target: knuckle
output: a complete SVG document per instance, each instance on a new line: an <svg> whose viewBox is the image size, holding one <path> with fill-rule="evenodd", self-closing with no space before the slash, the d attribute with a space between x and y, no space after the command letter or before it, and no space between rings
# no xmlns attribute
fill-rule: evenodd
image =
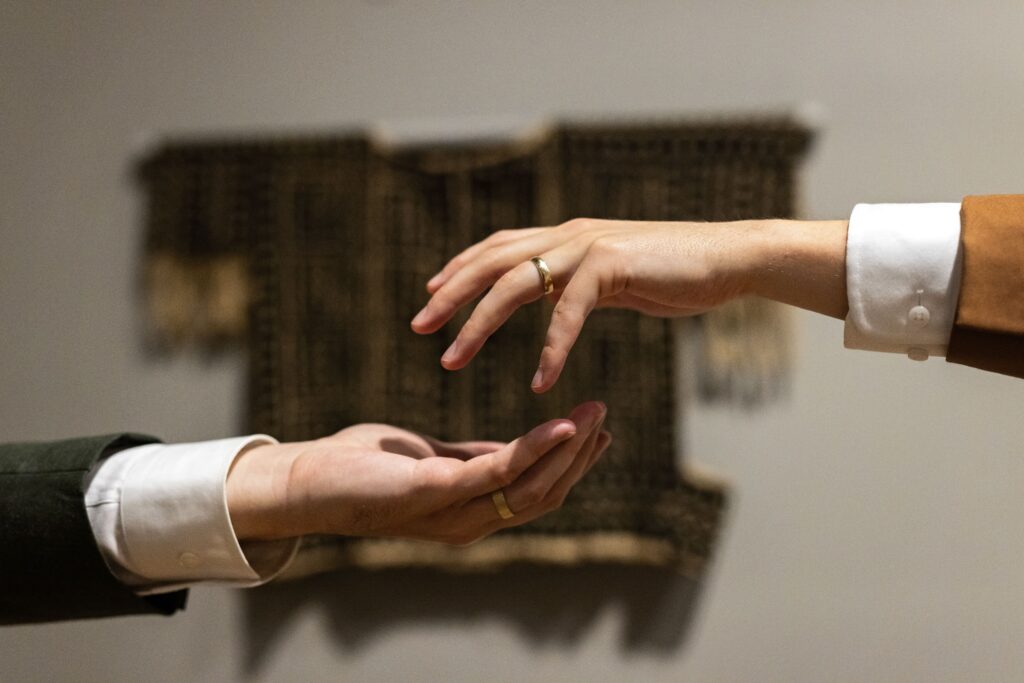
<svg viewBox="0 0 1024 683"><path fill-rule="evenodd" d="M564 502L564 498L559 495L549 495L536 506L543 511L543 514L549 514L558 510L561 508Z"/></svg>
<svg viewBox="0 0 1024 683"><path fill-rule="evenodd" d="M501 262L501 258L500 253L497 248L490 248L475 256L473 269L483 274L491 273L497 270Z"/></svg>
<svg viewBox="0 0 1024 683"><path fill-rule="evenodd" d="M580 314L575 308L571 306L563 299L556 306L552 312L552 319L563 325L576 325L580 320ZM557 331L552 334L558 335Z"/></svg>
<svg viewBox="0 0 1024 683"><path fill-rule="evenodd" d="M571 232L584 232L596 227L596 223L595 219L581 217L577 217L569 220L562 224L562 227Z"/></svg>
<svg viewBox="0 0 1024 683"><path fill-rule="evenodd" d="M477 277L482 279L499 281L511 272L510 265L507 261L507 257L498 250L490 250L479 257L474 267L478 273Z"/></svg>
<svg viewBox="0 0 1024 683"><path fill-rule="evenodd" d="M468 263L472 254L475 250L468 248L461 251L451 258L448 263L448 267L458 267L460 268Z"/></svg>
<svg viewBox="0 0 1024 683"><path fill-rule="evenodd" d="M446 313L455 305L451 293L450 280L434 293L430 301L428 302L428 306L436 312L441 313Z"/></svg>
<svg viewBox="0 0 1024 683"><path fill-rule="evenodd" d="M527 278L533 279L538 278L536 266L531 261L527 260L520 263L512 270L507 274L512 278L526 279Z"/></svg>
<svg viewBox="0 0 1024 683"><path fill-rule="evenodd" d="M552 317L561 320L565 320L570 316L571 312L570 308L567 302L570 301L564 294L563 297L552 311Z"/></svg>
<svg viewBox="0 0 1024 683"><path fill-rule="evenodd" d="M544 344L541 353L541 359L542 363L551 363L561 356L561 347L556 339L551 339Z"/></svg>
<svg viewBox="0 0 1024 683"><path fill-rule="evenodd" d="M512 286L517 276L522 269L522 264L510 270L507 270L501 274L495 283L494 288L503 289Z"/></svg>
<svg viewBox="0 0 1024 683"><path fill-rule="evenodd" d="M504 487L510 485L516 480L518 474L510 461L502 461L495 465L493 475L499 487Z"/></svg>
<svg viewBox="0 0 1024 683"><path fill-rule="evenodd" d="M476 340L480 337L481 327L480 315L475 308L459 331L453 341L458 343L460 350L464 353L470 342L476 343Z"/></svg>
<svg viewBox="0 0 1024 683"><path fill-rule="evenodd" d="M532 507L540 504L544 501L547 491L541 487L536 485L525 487L521 495L522 501L520 504L523 507Z"/></svg>
<svg viewBox="0 0 1024 683"><path fill-rule="evenodd" d="M617 253L619 249L619 241L613 237L603 236L593 240L586 256L594 256L599 257L613 255Z"/></svg>

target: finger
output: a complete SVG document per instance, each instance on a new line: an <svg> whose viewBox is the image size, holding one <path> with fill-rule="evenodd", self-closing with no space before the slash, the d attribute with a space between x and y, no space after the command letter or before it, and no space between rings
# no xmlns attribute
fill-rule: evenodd
<svg viewBox="0 0 1024 683"><path fill-rule="evenodd" d="M494 233L487 238L470 246L448 261L443 268L428 281L426 287L431 294L437 291L452 275L487 249L518 239L530 236L547 229L542 227L499 231Z"/></svg>
<svg viewBox="0 0 1024 683"><path fill-rule="evenodd" d="M550 511L537 506L516 512L511 519L502 519L496 514L493 502L488 497L484 499L476 499L471 503L473 519L478 519L489 514L489 518L482 523L478 522L466 529L462 536L469 539L467 542L474 542L505 528L510 528L523 525L535 520ZM468 504L466 508L468 513Z"/></svg>
<svg viewBox="0 0 1024 683"><path fill-rule="evenodd" d="M584 262L567 285L553 311L539 365L530 387L537 393L543 393L553 386L562 372L569 352L579 336L587 317L596 306L601 297L601 279L595 268L589 266Z"/></svg>
<svg viewBox="0 0 1024 683"><path fill-rule="evenodd" d="M541 502L549 493L558 480L569 470L573 463L586 458L586 446L593 443L591 438L599 432L606 410L604 404L592 402L583 405L574 410L571 417L578 427L577 434L532 466L512 483L504 487L506 501L513 512L524 510Z"/></svg>
<svg viewBox="0 0 1024 683"><path fill-rule="evenodd" d="M461 268L470 263L482 253L488 249L517 240L532 236L549 229L544 227L497 231L487 238L469 247L448 262L441 271L431 278L427 284L427 292L434 293L450 279Z"/></svg>
<svg viewBox="0 0 1024 683"><path fill-rule="evenodd" d="M545 252L556 246L565 234L554 231L547 231L522 239L513 241L479 252L473 260L452 274L449 280L437 289L424 307L413 319L411 326L414 331L421 334L432 333L445 324L463 306L482 293L510 270L532 257Z"/></svg>
<svg viewBox="0 0 1024 683"><path fill-rule="evenodd" d="M545 497L537 503L523 507L518 507L519 503L510 503L506 494L506 501L513 512L513 517L505 519L498 514L494 501L488 496L479 497L456 511L457 521L451 522L453 527L460 529L456 540L462 544L472 543L492 534L500 529L518 526L528 523L560 507L572 485L580 478L578 476L564 492L560 489L552 488ZM599 458L610 441L610 437L604 438L608 433L594 430L597 439L594 445L594 454L589 458L579 457L580 461L588 461L587 470Z"/></svg>
<svg viewBox="0 0 1024 683"><path fill-rule="evenodd" d="M604 431L598 428L592 434L585 449L585 454L572 463L570 467L555 484L542 504L546 504L556 509L561 506L569 492L590 468L600 453L606 447L608 440Z"/></svg>
<svg viewBox="0 0 1024 683"><path fill-rule="evenodd" d="M465 367L480 350L486 341L518 308L541 298L544 294L537 269L532 262L525 261L502 276L476 307L470 317L460 330L456 338L441 357L441 365L448 370L457 370Z"/></svg>
<svg viewBox="0 0 1024 683"><path fill-rule="evenodd" d="M543 283L537 268L531 261L525 260L503 275L478 304L441 360L442 365L449 370L456 370L466 366L479 351L489 337L495 333L517 309L544 296ZM549 267L556 290L564 283L569 282L587 251L588 244L583 240L566 243L541 256Z"/></svg>
<svg viewBox="0 0 1024 683"><path fill-rule="evenodd" d="M499 518L488 523L476 533L476 538L482 538L502 528L518 526L529 522L560 508L571 489L600 458L607 448L611 440L610 433L594 429L593 435L597 437L592 444L592 453L587 457L583 457L582 453L574 462L570 471L565 474L540 502L517 511L512 518L507 520ZM587 463L582 469L576 467L576 462Z"/></svg>
<svg viewBox="0 0 1024 683"><path fill-rule="evenodd" d="M575 436L578 427L569 419L558 419L542 424L500 450L469 459L461 466L452 482L448 482L447 490L452 501L462 501L494 491L511 483L546 453L561 443Z"/></svg>
<svg viewBox="0 0 1024 683"><path fill-rule="evenodd" d="M497 513L496 508L490 496L477 497L462 507L451 507L430 517L428 525L424 525L421 537L429 537L440 541L462 545L468 545L488 536L501 529L523 525L541 516L549 511L538 506L518 512L510 519L502 519Z"/></svg>
<svg viewBox="0 0 1024 683"><path fill-rule="evenodd" d="M576 455L599 420L604 410L603 404L595 402L589 402L576 407L569 416L574 427L574 434L570 437L551 444L538 455L533 456L533 460L528 467L523 467L515 476L499 481L498 477L481 476L482 483L479 489L462 499L462 503L455 505L463 510L463 514L481 524L488 522L498 514L491 497L495 490L503 490L510 509L524 508L543 497ZM518 442L513 442L508 449L499 453L481 456L466 463L467 468L512 449ZM546 444L543 439L537 440L537 447L543 448ZM544 429L545 425L530 433L525 439ZM499 471L507 466L498 466Z"/></svg>
<svg viewBox="0 0 1024 683"><path fill-rule="evenodd" d="M577 481L593 457L600 437L603 432L604 415L601 420L597 423L589 435L577 458L575 458L567 469L554 483L548 493L547 498L552 498L560 504L561 500L568 491Z"/></svg>
<svg viewBox="0 0 1024 683"><path fill-rule="evenodd" d="M439 539L462 545L466 545L481 539L503 528L513 527L528 523L558 508L565 498L565 494L560 490L551 490L541 502L519 509L509 506L515 514L510 520L501 518L490 494L475 498L462 506L452 506L431 518L430 533L437 533ZM576 481L598 461L611 442L611 435L607 432L594 430L598 435L593 454L587 459L587 464L583 472Z"/></svg>
<svg viewBox="0 0 1024 683"><path fill-rule="evenodd" d="M605 420L603 416L589 436L585 445L581 450L579 457L574 460L566 471L555 483L548 495L553 496L560 501L581 476L593 458L596 451L597 444L601 437Z"/></svg>

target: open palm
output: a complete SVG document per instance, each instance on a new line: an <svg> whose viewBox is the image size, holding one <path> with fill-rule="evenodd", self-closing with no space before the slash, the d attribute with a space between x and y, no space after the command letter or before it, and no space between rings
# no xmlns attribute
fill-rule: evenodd
<svg viewBox="0 0 1024 683"><path fill-rule="evenodd" d="M461 544L470 543L503 527L524 523L560 506L572 486L588 471L610 442L610 435L601 430L606 410L602 404L591 402L577 407L567 419L551 420L510 443L483 441L448 443L393 426L381 424L360 424L315 441L296 444L287 486L290 509L302 511L300 525L308 533L405 537ZM505 521L497 515L490 493L502 488L516 517Z"/></svg>

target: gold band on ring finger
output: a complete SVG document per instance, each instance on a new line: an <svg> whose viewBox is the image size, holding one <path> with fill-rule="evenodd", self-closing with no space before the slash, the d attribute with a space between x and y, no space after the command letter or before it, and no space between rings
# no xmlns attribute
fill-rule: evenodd
<svg viewBox="0 0 1024 683"><path fill-rule="evenodd" d="M554 289L553 279L549 268L544 259L539 256L534 256L530 260L537 270L540 277L545 296L551 294Z"/></svg>
<svg viewBox="0 0 1024 683"><path fill-rule="evenodd" d="M503 489L499 489L490 494L497 512L501 519L506 520L513 518L515 514L508 505Z"/></svg>

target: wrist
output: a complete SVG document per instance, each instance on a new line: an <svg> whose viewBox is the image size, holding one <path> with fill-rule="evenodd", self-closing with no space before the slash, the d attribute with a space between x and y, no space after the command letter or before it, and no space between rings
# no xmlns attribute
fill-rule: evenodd
<svg viewBox="0 0 1024 683"><path fill-rule="evenodd" d="M269 540L294 537L303 535L300 523L290 504L289 485L291 472L299 452L295 444L259 444L244 450L233 463L226 481L226 498L233 528L239 540Z"/></svg>
<svg viewBox="0 0 1024 683"><path fill-rule="evenodd" d="M730 265L733 270L731 279L735 281L738 296L755 296L772 299L776 285L771 266L779 259L782 243L791 237L787 235L790 229L786 224L792 222L776 219L738 221L732 224L738 228L738 237L734 257Z"/></svg>
<svg viewBox="0 0 1024 683"><path fill-rule="evenodd" d="M847 220L815 221L781 220L760 221L762 229L754 232L750 270L750 294L839 318L845 317L848 308L846 289L845 263Z"/></svg>

